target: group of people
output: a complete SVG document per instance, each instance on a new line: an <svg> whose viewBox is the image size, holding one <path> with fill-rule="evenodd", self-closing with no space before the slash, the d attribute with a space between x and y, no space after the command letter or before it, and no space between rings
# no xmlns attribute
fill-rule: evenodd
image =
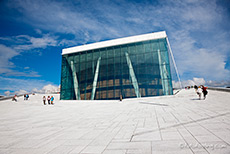
<svg viewBox="0 0 230 154"><path fill-rule="evenodd" d="M206 99L206 95L208 94L207 87L206 87L202 85L198 87L196 84L194 87L195 91L199 97L200 101L201 100L201 96L203 92L203 99Z"/></svg>
<svg viewBox="0 0 230 154"><path fill-rule="evenodd" d="M12 101L13 101L17 102L18 98L17 95L15 95L12 97ZM29 94L24 94L24 100L28 100L29 98Z"/></svg>
<svg viewBox="0 0 230 154"><path fill-rule="evenodd" d="M53 105L54 103L53 104L54 101L54 97L52 96L50 97L49 95L47 98L48 104L49 106L50 104ZM46 104L46 97L44 95L43 97L43 102L45 106Z"/></svg>
<svg viewBox="0 0 230 154"><path fill-rule="evenodd" d="M28 100L29 98L29 94L24 94L24 100Z"/></svg>

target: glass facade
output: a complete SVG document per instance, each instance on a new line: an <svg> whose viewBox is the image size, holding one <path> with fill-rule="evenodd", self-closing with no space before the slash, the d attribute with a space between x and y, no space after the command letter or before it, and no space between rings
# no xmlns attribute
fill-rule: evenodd
<svg viewBox="0 0 230 154"><path fill-rule="evenodd" d="M121 94L123 98L145 97L149 96L172 95L173 93L170 65L168 46L166 38L162 39L152 40L147 41L132 43L97 49L67 54L62 56L61 88L61 99L64 100L90 100L119 99Z"/></svg>

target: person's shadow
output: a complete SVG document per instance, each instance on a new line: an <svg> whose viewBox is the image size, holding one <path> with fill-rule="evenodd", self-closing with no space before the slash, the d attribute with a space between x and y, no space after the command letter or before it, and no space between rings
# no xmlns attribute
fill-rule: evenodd
<svg viewBox="0 0 230 154"><path fill-rule="evenodd" d="M194 99L189 99L192 100L203 100L198 98L192 98Z"/></svg>
<svg viewBox="0 0 230 154"><path fill-rule="evenodd" d="M191 99L189 100L201 100L203 99L195 98L193 98Z"/></svg>

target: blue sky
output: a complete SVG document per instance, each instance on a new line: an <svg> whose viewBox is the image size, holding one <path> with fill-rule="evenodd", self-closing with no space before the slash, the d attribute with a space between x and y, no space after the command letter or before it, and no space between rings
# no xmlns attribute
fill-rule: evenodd
<svg viewBox="0 0 230 154"><path fill-rule="evenodd" d="M188 83L201 82L211 86L224 86L230 84L230 0L162 0L158 1L116 0L112 1L96 0L68 0L64 1L56 0L23 0L19 1L15 0L2 0L0 3L0 95L7 91L13 93L16 91L22 91L41 90L44 86L49 85L56 86L60 85L61 57L61 50L64 48L106 40L123 37L165 30L167 32L181 78L184 84Z"/></svg>

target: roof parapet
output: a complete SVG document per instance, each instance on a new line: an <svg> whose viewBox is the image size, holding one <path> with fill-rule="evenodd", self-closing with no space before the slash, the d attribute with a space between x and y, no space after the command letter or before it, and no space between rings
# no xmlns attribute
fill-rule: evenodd
<svg viewBox="0 0 230 154"><path fill-rule="evenodd" d="M127 44L137 42L152 40L164 38L168 37L167 36L165 31L160 31L162 32L154 32L152 33L139 35L127 37L110 40L106 41L98 42L90 44L82 45L69 48L63 49L62 51L62 55L70 54L72 53L81 52L89 50L102 48L114 46L119 45Z"/></svg>

